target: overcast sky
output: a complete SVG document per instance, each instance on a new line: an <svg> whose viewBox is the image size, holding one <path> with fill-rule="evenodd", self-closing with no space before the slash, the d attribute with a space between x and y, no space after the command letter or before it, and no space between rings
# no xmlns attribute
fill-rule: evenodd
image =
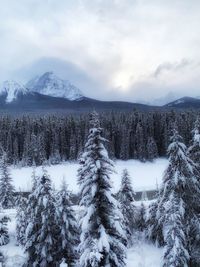
<svg viewBox="0 0 200 267"><path fill-rule="evenodd" d="M194 0L67 0L5 0L1 0L0 17L0 80L13 79L25 82L33 76L46 71L52 70L62 77L70 80L81 89L88 96L103 99L143 100L147 101L164 96L170 92L178 96L187 95L196 96L200 95L200 0Z"/></svg>

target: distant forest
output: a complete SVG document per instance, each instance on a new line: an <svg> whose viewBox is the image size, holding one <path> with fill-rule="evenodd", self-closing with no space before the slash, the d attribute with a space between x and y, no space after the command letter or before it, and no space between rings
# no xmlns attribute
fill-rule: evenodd
<svg viewBox="0 0 200 267"><path fill-rule="evenodd" d="M5 116L0 117L0 143L2 148L7 152L9 163L23 166L40 165L45 163L56 164L62 161L71 160L76 160L79 156L88 135L89 126L88 122L89 118L88 114L72 115L59 116L55 115L43 116L23 116L19 117ZM197 115L197 111L185 111L179 112L173 111L159 112L161 111L147 112L142 112L135 111L131 112L117 112L101 113L100 116L101 125L103 129L103 136L108 140L107 147L111 158L121 159L125 160L130 159L138 159L142 161L151 160L158 157L166 156L166 152L169 142L172 128L175 121L176 121L179 131L183 138L185 143L188 145L191 139L191 134Z"/></svg>

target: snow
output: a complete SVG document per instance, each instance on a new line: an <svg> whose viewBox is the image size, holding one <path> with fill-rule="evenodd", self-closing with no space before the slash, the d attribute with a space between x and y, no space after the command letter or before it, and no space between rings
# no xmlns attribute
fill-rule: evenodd
<svg viewBox="0 0 200 267"><path fill-rule="evenodd" d="M161 265L161 261L162 257L163 249L159 248L156 247L151 244L149 244L144 241L135 245L131 248L128 250L127 261L127 267L160 267Z"/></svg>
<svg viewBox="0 0 200 267"><path fill-rule="evenodd" d="M119 160L115 162L117 173L112 175L112 181L115 191L118 190L121 180L122 169L127 168L133 183L134 191L142 190L155 189L157 185L159 185L162 179L162 175L167 165L167 159L158 159L153 162L148 162L144 163L134 160L123 161ZM127 261L127 267L159 267L161 264L163 249L155 247L155 246L146 242L143 238L139 238L132 247L128 250ZM15 237L16 211L17 210L12 209L8 210L4 210L5 214L9 216L11 220L8 224L10 238L10 242L6 245L0 247L0 250L6 258L6 267L22 267L26 257L22 247L16 245ZM59 188L62 183L64 177L69 185L69 189L74 192L78 192L77 179L77 170L79 166L77 163L66 162L61 164L47 167L47 170L50 175L52 180L55 185L55 188ZM11 172L16 190L31 190L31 184L32 168L28 167L19 168L11 167ZM102 244L97 244L100 245L106 246L106 237L102 231ZM36 174L42 173L42 167L36 167ZM80 207L76 206L75 209L79 214L81 211ZM149 201L144 201L145 206L148 206ZM137 204L141 204L139 201ZM64 264L60 266L65 266Z"/></svg>
<svg viewBox="0 0 200 267"><path fill-rule="evenodd" d="M9 217L11 220L8 224L9 233L10 241L7 245L3 246L0 247L0 250L3 254L6 260L6 267L21 267L23 264L25 260L25 255L23 251L22 247L16 245L15 235L16 219L15 221L16 214L16 210L14 209L10 209L8 210L4 210L5 215L9 216Z"/></svg>
<svg viewBox="0 0 200 267"><path fill-rule="evenodd" d="M173 103L176 105L183 103L185 103L185 100L181 99L178 100Z"/></svg>
<svg viewBox="0 0 200 267"><path fill-rule="evenodd" d="M127 257L127 267L160 267L162 257L163 249L155 247L154 245L150 244L149 244L141 238L140 241L136 241L136 242L133 247L128 250ZM11 220L8 224L9 233L10 237L10 241L7 245L3 246L0 247L1 252L2 252L6 259L6 267L22 267L24 262L25 262L26 256L24 252L22 247L16 245L15 236L15 221L16 211L15 209L11 209L9 210L5 210L5 214L9 216ZM59 266L68 266L63 263ZM104 242L105 244L105 239Z"/></svg>
<svg viewBox="0 0 200 267"><path fill-rule="evenodd" d="M18 83L12 80L3 82L0 88L0 95L6 94L6 102L9 103L16 99L19 93L24 94L25 94L29 92L28 89L21 84Z"/></svg>
<svg viewBox="0 0 200 267"><path fill-rule="evenodd" d="M153 162L148 162L144 163L137 160L126 160L128 161L117 160L115 163L115 167L116 173L112 174L111 178L113 186L115 192L119 189L121 181L121 175L124 168L128 169L133 185L134 191L142 191L156 189L160 184L162 180L163 173L167 166L168 161L165 159L158 159ZM79 167L78 163L74 162L66 162L57 165L47 166L46 168L49 174L56 189L59 189L64 177L69 187L69 190L77 194L79 188L77 184L77 171ZM31 178L33 170L31 167L22 167L24 168L11 167L11 174L13 179L14 185L17 191L30 191L32 178ZM36 167L36 175L42 174L42 167Z"/></svg>
<svg viewBox="0 0 200 267"><path fill-rule="evenodd" d="M51 96L56 97L62 97L66 98L70 100L77 100L84 96L83 95L81 91L76 87L66 80L63 80L58 77L52 72L45 72L41 77L37 77L33 79L27 83L27 87L32 91Z"/></svg>

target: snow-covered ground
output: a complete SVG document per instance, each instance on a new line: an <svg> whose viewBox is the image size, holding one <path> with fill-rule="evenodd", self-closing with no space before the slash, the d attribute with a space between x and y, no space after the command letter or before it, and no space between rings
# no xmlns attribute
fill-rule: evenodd
<svg viewBox="0 0 200 267"><path fill-rule="evenodd" d="M143 163L136 160L120 161L116 161L116 173L112 175L112 179L114 190L115 192L119 189L121 178L122 169L127 168L131 177L135 191L154 189L161 183L163 173L167 165L167 159L158 159L153 162L149 162ZM161 262L162 250L155 247L151 244L146 243L142 238L132 248L128 250L127 267L159 267ZM12 210L4 210L5 214L9 216L11 220L8 224L9 229L10 241L8 245L0 247L0 250L6 258L6 267L22 267L23 263L25 259L25 255L22 248L16 245L15 236L15 218L16 212L13 208ZM51 178L54 185L58 189L64 177L69 185L69 189L75 193L78 191L77 180L77 170L79 166L77 163L71 163L67 162L58 165L48 166L46 168ZM11 167L10 170L16 190L29 191L31 188L31 178L33 169L29 167L25 167L21 168ZM36 167L36 174L42 174L42 167Z"/></svg>
<svg viewBox="0 0 200 267"><path fill-rule="evenodd" d="M153 162L149 162L143 163L137 160L130 160L124 161L120 160L116 161L116 173L112 175L113 188L115 192L119 189L121 178L122 169L127 168L129 172L132 179L133 186L135 191L139 191L155 189L160 183L162 179L162 176L167 164L167 159L158 159ZM46 168L51 178L56 189L58 189L60 185L63 178L65 178L70 190L75 193L78 191L77 178L77 170L79 166L77 163L66 162L61 164L51 166L47 166ZM11 172L14 183L16 190L27 191L31 190L31 177L33 169L31 167L15 168L11 168ZM36 174L42 174L42 167L36 167Z"/></svg>
<svg viewBox="0 0 200 267"><path fill-rule="evenodd" d="M141 242L139 243L128 250L127 261L127 267L159 267L161 266L162 256L162 250L161 248L157 248L151 244L147 244L146 242Z"/></svg>
<svg viewBox="0 0 200 267"><path fill-rule="evenodd" d="M148 244L142 239L136 243L133 247L128 250L127 261L127 267L159 267L161 263L162 251L162 249L157 248L151 244ZM6 267L22 267L24 262L25 262L25 255L23 250L22 247L16 245L15 236L15 222L16 210L12 209L10 210L5 210L5 214L9 216L11 220L8 224L10 239L10 240L9 244L0 247L0 251L2 252L6 259Z"/></svg>

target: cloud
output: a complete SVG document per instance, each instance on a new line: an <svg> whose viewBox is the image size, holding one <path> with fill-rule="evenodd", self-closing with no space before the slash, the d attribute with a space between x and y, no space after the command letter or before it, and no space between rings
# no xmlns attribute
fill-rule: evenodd
<svg viewBox="0 0 200 267"><path fill-rule="evenodd" d="M0 80L12 77L16 78L29 75L25 66L31 69L30 74L36 72L41 68L42 71L49 70L50 66L63 76L62 64L57 62L64 62L63 68L78 86L83 88L88 95L104 99L113 98L133 100L141 95L145 98L150 98L154 94L165 94L169 89L175 92L180 90L180 86L186 87L199 88L199 69L192 63L200 60L199 50L200 36L197 31L200 27L200 1L176 0L163 1L159 0L92 0L59 0L48 0L44 1L36 0L7 0L1 5L0 14L1 21L0 26L0 70ZM41 63L45 59L52 58L51 63Z"/></svg>
<svg viewBox="0 0 200 267"><path fill-rule="evenodd" d="M161 75L165 72L173 71L174 72L178 71L187 67L191 65L192 63L193 62L187 59L183 59L179 62L175 62L173 63L171 62L167 62L163 63L158 66L153 74L153 75L155 78Z"/></svg>
<svg viewBox="0 0 200 267"><path fill-rule="evenodd" d="M51 58L45 57L38 60L37 60L30 64L26 65L25 65L19 69L13 71L9 76L25 84L26 83L31 79L48 71L52 71L57 75L63 79L69 80L71 83L78 87L83 91L86 96L94 96L96 95L92 93L92 90L101 88L101 84L92 79L92 77L78 66L77 66L71 62L62 60L57 58Z"/></svg>

